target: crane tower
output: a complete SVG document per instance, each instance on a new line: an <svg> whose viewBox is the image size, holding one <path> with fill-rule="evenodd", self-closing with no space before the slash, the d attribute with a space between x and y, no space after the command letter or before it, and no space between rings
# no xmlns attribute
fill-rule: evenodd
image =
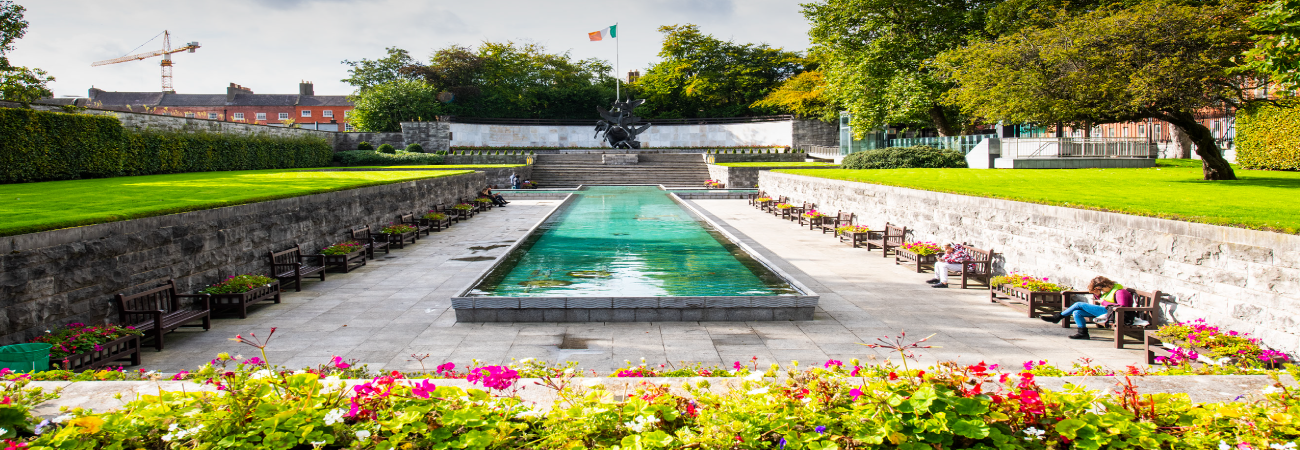
<svg viewBox="0 0 1300 450"><path fill-rule="evenodd" d="M174 49L171 48L169 31L165 30L163 33L163 49L144 53L125 56L113 59L100 61L92 63L92 67L146 59L157 56L162 56L161 66L162 80L162 92L167 93L174 93L172 68L173 66L171 55L175 53L185 52L194 53L200 46L198 42L189 42L185 46Z"/></svg>

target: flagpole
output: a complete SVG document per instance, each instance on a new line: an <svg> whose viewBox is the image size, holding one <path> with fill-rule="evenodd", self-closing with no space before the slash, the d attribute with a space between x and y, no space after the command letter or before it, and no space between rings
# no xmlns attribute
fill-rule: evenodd
<svg viewBox="0 0 1300 450"><path fill-rule="evenodd" d="M619 43L617 35L617 28L618 24L617 21L614 28L615 32L614 39L616 43L616 71L615 75L616 79L616 102L621 100L620 84L621 86L621 78L619 64Z"/></svg>

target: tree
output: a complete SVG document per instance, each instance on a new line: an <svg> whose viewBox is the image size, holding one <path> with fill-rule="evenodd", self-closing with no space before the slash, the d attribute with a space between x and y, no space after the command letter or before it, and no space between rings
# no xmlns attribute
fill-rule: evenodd
<svg viewBox="0 0 1300 450"><path fill-rule="evenodd" d="M852 127L860 133L888 124L935 127L945 137L961 132L963 119L952 109L940 102L951 83L935 75L928 63L939 53L965 45L970 39L982 37L986 11L994 4L992 0L823 0L803 5L803 13L812 23L810 34L815 51L826 54L825 74L829 93L852 113Z"/></svg>
<svg viewBox="0 0 1300 450"><path fill-rule="evenodd" d="M745 116L774 112L753 104L770 94L784 81L804 70L802 55L763 44L739 44L729 41L723 41L701 32L697 25L660 26L659 31L665 35L659 56L664 59L654 65L629 88L634 94L648 100L637 112L646 117L670 118L719 117Z"/></svg>
<svg viewBox="0 0 1300 450"><path fill-rule="evenodd" d="M810 70L794 76L784 82L767 96L751 105L752 107L777 110L806 118L812 118L828 122L836 121L840 109L826 91L827 87L824 71L816 70Z"/></svg>
<svg viewBox="0 0 1300 450"><path fill-rule="evenodd" d="M1250 19L1249 23L1258 33L1254 47L1246 51L1244 68L1269 77L1284 89L1293 91L1300 90L1300 0L1274 0L1261 6L1257 14Z"/></svg>
<svg viewBox="0 0 1300 450"><path fill-rule="evenodd" d="M12 101L25 104L54 95L47 87L49 82L56 80L41 69L13 66L5 54L13 49L13 42L24 36L28 23L23 17L25 8L8 0L0 0L0 100Z"/></svg>
<svg viewBox="0 0 1300 450"><path fill-rule="evenodd" d="M362 90L368 89L373 86L394 81L415 79L415 77L402 69L415 64L415 60L411 58L407 51L396 47L386 47L387 56L374 60L363 59L356 61L345 60L341 63L348 66L349 77L341 80Z"/></svg>
<svg viewBox="0 0 1300 450"><path fill-rule="evenodd" d="M1247 78L1230 74L1233 59L1251 44L1243 22L1251 10L1249 3L1182 4L1169 0L1147 0L1130 7L1109 7L1073 17L1052 28L1028 28L992 41L978 43L943 54L936 63L957 85L945 98L964 112L989 121L1078 124L1124 122L1153 118L1167 121L1187 132L1203 161L1205 180L1235 180L1233 169L1223 157L1210 131L1195 120L1195 113L1209 108L1238 107L1248 100L1243 85Z"/></svg>
<svg viewBox="0 0 1300 450"><path fill-rule="evenodd" d="M358 131L385 132L401 132L400 122L417 121L430 121L443 112L441 104L437 99L437 91L421 81L400 79L371 86L349 97L355 106L347 120Z"/></svg>

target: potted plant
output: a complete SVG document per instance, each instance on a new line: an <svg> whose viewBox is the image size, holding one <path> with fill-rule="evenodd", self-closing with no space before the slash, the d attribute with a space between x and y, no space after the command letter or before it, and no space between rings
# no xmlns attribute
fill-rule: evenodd
<svg viewBox="0 0 1300 450"><path fill-rule="evenodd" d="M467 219L472 216L474 209L473 205L466 203L459 203L450 207L457 212L462 220Z"/></svg>
<svg viewBox="0 0 1300 450"><path fill-rule="evenodd" d="M266 300L271 300L275 303L280 303L280 285L278 279L260 275L244 274L231 276L220 282L206 288L199 290L199 293L211 295L211 302L214 308L237 308L241 319L247 317L247 305Z"/></svg>
<svg viewBox="0 0 1300 450"><path fill-rule="evenodd" d="M1266 369L1279 368L1289 360L1285 353L1262 347L1260 339L1250 337L1248 333L1222 330L1218 327L1209 325L1202 318L1192 321L1165 325L1154 331L1147 331L1148 361L1169 366L1232 365L1245 368ZM1158 351L1164 355L1155 356Z"/></svg>
<svg viewBox="0 0 1300 450"><path fill-rule="evenodd" d="M492 199L484 197L479 197L474 200L477 204L478 211L483 211L489 209L494 205Z"/></svg>
<svg viewBox="0 0 1300 450"><path fill-rule="evenodd" d="M1042 313L1057 313L1061 311L1065 295L1073 293L1067 293L1069 287L1053 283L1046 277L1037 277L1024 274L1014 273L1008 275L993 277L990 281L990 301L1003 304L1019 310L1026 311L1030 318L1036 317Z"/></svg>
<svg viewBox="0 0 1300 450"><path fill-rule="evenodd" d="M140 365L140 338L142 333L132 327L123 327L111 325L88 326L82 323L72 323L56 332L46 334L30 341L34 343L43 343L50 344L50 367L64 370L79 371L106 366L128 358L131 365Z"/></svg>
<svg viewBox="0 0 1300 450"><path fill-rule="evenodd" d="M440 231L444 228L449 228L451 225L451 218L446 214L431 210L430 210L420 218L425 221L425 224L436 231Z"/></svg>
<svg viewBox="0 0 1300 450"><path fill-rule="evenodd" d="M384 235L388 240L391 245L395 245L399 248L404 248L405 241L409 238L412 243L415 243L417 230L415 227L407 225L390 223L380 230L379 234Z"/></svg>
<svg viewBox="0 0 1300 450"><path fill-rule="evenodd" d="M787 203L777 203L773 206L772 213L777 216L783 219L789 219L790 214L795 205Z"/></svg>
<svg viewBox="0 0 1300 450"><path fill-rule="evenodd" d="M345 242L331 245L322 249L320 254L324 255L324 265L328 268L336 268L340 269L345 273L356 268L366 265L365 250L365 245L355 241L347 241Z"/></svg>
<svg viewBox="0 0 1300 450"><path fill-rule="evenodd" d="M835 228L835 235L839 238L841 242L849 242L853 248L858 248L860 243L866 242L871 230L867 226L859 225L849 225Z"/></svg>
<svg viewBox="0 0 1300 450"><path fill-rule="evenodd" d="M822 225L827 219L832 217L814 209L806 212L801 215L800 225L802 226L805 220L807 221L810 229L816 229Z"/></svg>
<svg viewBox="0 0 1300 450"><path fill-rule="evenodd" d="M924 267L928 266L932 268L937 259L938 255L943 252L942 247L935 243L931 242L908 242L894 249L896 257L896 265L906 261L915 265L915 269L917 273L921 273Z"/></svg>

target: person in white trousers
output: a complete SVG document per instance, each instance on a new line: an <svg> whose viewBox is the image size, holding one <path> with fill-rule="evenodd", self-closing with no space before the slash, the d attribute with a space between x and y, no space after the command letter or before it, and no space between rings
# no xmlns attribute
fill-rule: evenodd
<svg viewBox="0 0 1300 450"><path fill-rule="evenodd" d="M962 247L957 244L950 243L944 245L944 254L940 256L934 266L935 278L927 281L933 288L947 288L948 284L949 270L955 270L960 271L964 263L968 261L968 256Z"/></svg>

